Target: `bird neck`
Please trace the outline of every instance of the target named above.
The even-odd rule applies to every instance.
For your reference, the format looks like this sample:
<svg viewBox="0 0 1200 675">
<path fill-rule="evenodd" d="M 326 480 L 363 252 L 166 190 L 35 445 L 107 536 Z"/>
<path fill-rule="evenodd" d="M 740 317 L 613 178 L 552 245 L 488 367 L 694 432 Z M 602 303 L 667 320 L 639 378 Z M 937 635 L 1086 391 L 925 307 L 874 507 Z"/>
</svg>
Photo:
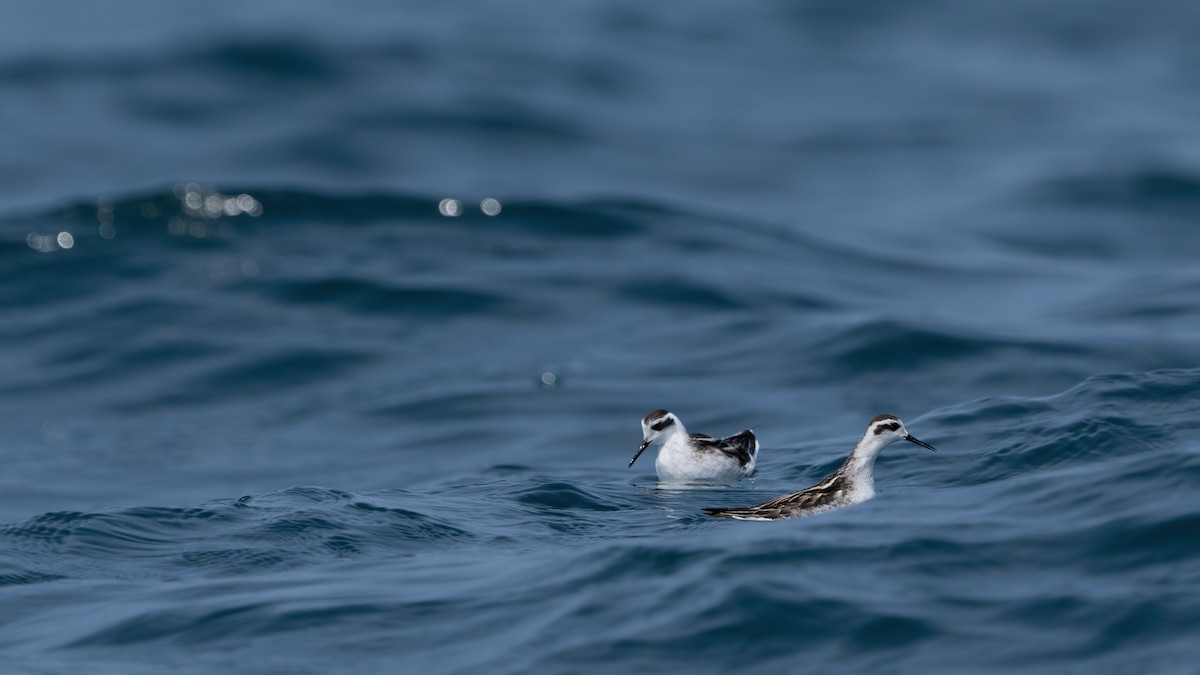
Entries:
<svg viewBox="0 0 1200 675">
<path fill-rule="evenodd" d="M 857 444 L 839 470 L 843 474 L 853 481 L 864 481 L 873 482 L 873 471 L 875 462 L 880 453 L 889 443 L 878 436 L 872 434 L 868 431 Z"/>
<path fill-rule="evenodd" d="M 684 441 L 688 439 L 688 433 L 681 422 L 677 421 L 676 423 L 667 429 L 665 433 L 660 436 L 660 443 L 664 446 Z"/>
</svg>

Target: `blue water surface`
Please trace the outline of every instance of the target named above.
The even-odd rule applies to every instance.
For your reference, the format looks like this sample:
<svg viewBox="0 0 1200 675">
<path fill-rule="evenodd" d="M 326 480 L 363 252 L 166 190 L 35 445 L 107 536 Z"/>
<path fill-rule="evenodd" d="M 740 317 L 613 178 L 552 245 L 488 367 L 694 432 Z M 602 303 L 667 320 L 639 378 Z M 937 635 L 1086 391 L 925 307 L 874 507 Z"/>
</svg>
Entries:
<svg viewBox="0 0 1200 675">
<path fill-rule="evenodd" d="M 569 3 L 209 2 L 193 6 L 125 0 L 97 4 L 29 3 L 0 23 L 0 672 L 11 673 L 377 673 L 882 672 L 1193 673 L 1200 657 L 1200 111 L 1195 94 L 1200 6 L 1186 2 L 837 3 L 814 0 L 674 5 L 602 0 Z M 873 415 L 894 412 L 939 453 L 894 445 L 879 459 L 875 500 L 814 518 L 766 524 L 709 520 L 701 507 L 747 505 L 807 486 L 836 468 Z M 727 435 L 752 425 L 763 443 L 757 477 L 739 484 L 682 491 L 657 486 L 651 456 L 629 469 L 643 414 L 660 406 L 677 412 L 693 431 Z"/>
</svg>

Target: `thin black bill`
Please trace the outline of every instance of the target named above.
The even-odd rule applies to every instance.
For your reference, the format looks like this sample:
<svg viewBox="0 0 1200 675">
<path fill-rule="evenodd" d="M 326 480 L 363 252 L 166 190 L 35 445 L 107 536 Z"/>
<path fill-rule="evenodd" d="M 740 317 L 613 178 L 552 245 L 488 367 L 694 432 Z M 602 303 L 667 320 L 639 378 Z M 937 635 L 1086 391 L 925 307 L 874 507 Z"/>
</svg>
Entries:
<svg viewBox="0 0 1200 675">
<path fill-rule="evenodd" d="M 647 440 L 642 443 L 642 444 L 629 463 L 628 467 L 632 467 L 634 463 L 640 456 L 649 445 L 650 445 L 651 441 Z"/>
<path fill-rule="evenodd" d="M 916 438 L 911 435 L 906 435 L 905 440 L 925 448 L 936 453 L 936 449 L 932 446 Z"/>
</svg>

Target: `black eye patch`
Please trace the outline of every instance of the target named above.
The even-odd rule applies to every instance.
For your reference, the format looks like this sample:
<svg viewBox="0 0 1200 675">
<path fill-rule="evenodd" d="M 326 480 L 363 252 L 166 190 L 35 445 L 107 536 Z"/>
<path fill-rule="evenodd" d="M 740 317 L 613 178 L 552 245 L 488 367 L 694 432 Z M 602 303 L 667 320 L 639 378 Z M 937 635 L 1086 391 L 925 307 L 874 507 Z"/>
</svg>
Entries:
<svg viewBox="0 0 1200 675">
<path fill-rule="evenodd" d="M 656 431 L 660 431 L 674 424 L 675 422 L 674 418 L 667 417 L 669 418 L 664 418 L 657 421 L 651 425 L 651 429 Z"/>
<path fill-rule="evenodd" d="M 891 422 L 893 423 L 883 424 L 877 425 L 874 429 L 874 434 L 878 435 L 882 433 L 886 430 L 894 431 L 900 429 L 900 424 L 897 422 Z"/>
</svg>

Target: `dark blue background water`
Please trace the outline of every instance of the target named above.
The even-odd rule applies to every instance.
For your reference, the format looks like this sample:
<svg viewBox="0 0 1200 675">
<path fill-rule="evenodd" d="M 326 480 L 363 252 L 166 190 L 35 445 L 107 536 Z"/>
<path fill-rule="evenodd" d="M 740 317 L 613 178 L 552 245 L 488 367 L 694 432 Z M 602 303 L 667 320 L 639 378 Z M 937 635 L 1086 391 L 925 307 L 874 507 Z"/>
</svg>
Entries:
<svg viewBox="0 0 1200 675">
<path fill-rule="evenodd" d="M 843 3 L 839 2 L 307 3 L 27 3 L 0 22 L 0 663 L 4 673 L 417 672 L 1194 672 L 1200 655 L 1200 397 L 1200 49 L 1195 2 Z M 876 500 L 817 518 L 768 524 L 709 521 L 701 506 L 744 505 L 807 486 L 837 465 L 873 414 L 899 413 L 939 454 L 895 446 L 880 459 Z M 718 490 L 658 491 L 649 460 L 627 470 L 642 414 L 659 406 L 677 411 L 695 432 L 730 433 L 754 424 L 764 444 L 757 479 Z M 460 218 L 438 214 L 444 198 L 462 199 Z M 494 217 L 478 207 L 489 196 L 503 205 Z"/>
</svg>

